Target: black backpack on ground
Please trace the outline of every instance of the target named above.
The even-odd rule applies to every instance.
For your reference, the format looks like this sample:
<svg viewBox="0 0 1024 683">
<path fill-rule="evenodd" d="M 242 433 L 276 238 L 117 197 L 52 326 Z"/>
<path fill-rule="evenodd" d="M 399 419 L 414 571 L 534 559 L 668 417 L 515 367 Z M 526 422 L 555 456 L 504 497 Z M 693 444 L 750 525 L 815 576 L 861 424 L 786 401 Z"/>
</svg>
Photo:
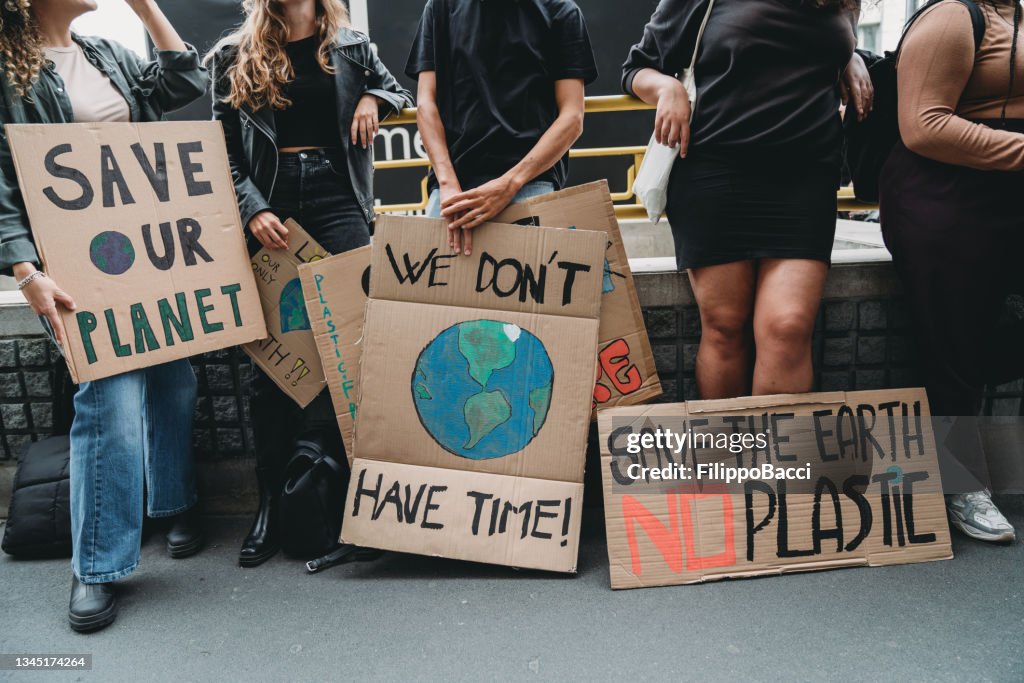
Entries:
<svg viewBox="0 0 1024 683">
<path fill-rule="evenodd" d="M 348 476 L 347 467 L 342 466 L 318 440 L 298 440 L 293 455 L 286 468 L 284 486 L 280 498 L 278 522 L 282 549 L 287 555 L 303 559 L 318 557 L 337 547 L 340 535 Z"/>
<path fill-rule="evenodd" d="M 886 52 L 883 56 L 869 55 L 866 60 L 874 91 L 873 110 L 864 121 L 858 121 L 856 111 L 848 106 L 843 122 L 846 140 L 846 161 L 852 180 L 856 199 L 867 202 L 877 202 L 879 198 L 879 179 L 881 170 L 893 148 L 899 140 L 897 80 L 896 67 L 901 47 L 909 29 L 922 13 L 942 0 L 930 0 L 909 18 L 899 44 L 894 52 Z M 972 22 L 975 50 L 979 48 L 985 32 L 985 18 L 979 5 L 973 0 L 958 0 L 968 9 Z"/>
<path fill-rule="evenodd" d="M 0 548 L 9 555 L 25 559 L 70 557 L 72 553 L 71 542 L 69 463 L 70 453 L 68 433 L 73 417 L 73 397 L 76 389 L 63 362 L 57 362 L 54 373 L 53 427 L 57 435 L 29 444 L 21 455 L 14 480 L 7 520 Z"/>
</svg>

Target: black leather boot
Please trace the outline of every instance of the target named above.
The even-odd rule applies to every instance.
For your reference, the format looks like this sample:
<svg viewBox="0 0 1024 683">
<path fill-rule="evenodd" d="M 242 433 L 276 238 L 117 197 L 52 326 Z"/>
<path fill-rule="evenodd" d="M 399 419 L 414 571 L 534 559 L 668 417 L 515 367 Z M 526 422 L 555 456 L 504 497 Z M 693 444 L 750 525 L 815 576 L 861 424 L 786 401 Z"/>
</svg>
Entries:
<svg viewBox="0 0 1024 683">
<path fill-rule="evenodd" d="M 170 556 L 175 559 L 185 558 L 196 554 L 205 545 L 205 534 L 201 523 L 198 504 L 173 518 L 173 523 L 166 535 L 167 549 Z"/>
<path fill-rule="evenodd" d="M 73 577 L 69 607 L 69 624 L 74 631 L 82 633 L 100 630 L 113 623 L 117 614 L 117 603 L 113 583 L 83 584 L 77 577 Z"/>
<path fill-rule="evenodd" d="M 251 528 L 241 547 L 239 554 L 239 565 L 248 568 L 259 566 L 276 554 L 279 550 L 279 546 L 274 536 L 274 523 L 280 487 L 268 468 L 257 467 L 256 471 L 259 491 L 259 506 Z"/>
</svg>

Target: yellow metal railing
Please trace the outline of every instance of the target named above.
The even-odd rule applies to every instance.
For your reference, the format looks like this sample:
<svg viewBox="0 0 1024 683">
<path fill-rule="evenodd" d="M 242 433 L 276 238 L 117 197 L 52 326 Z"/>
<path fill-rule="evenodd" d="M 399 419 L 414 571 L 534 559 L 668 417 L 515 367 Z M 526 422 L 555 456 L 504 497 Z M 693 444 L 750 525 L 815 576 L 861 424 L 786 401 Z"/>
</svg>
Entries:
<svg viewBox="0 0 1024 683">
<path fill-rule="evenodd" d="M 621 219 L 636 219 L 647 218 L 646 210 L 633 193 L 632 188 L 636 173 L 641 163 L 646 150 L 646 146 L 624 146 L 616 147 L 570 149 L 570 158 L 592 158 L 633 157 L 633 162 L 626 171 L 625 190 L 610 193 L 615 206 L 616 216 Z M 636 98 L 626 95 L 586 97 L 585 104 L 585 114 L 650 110 L 655 107 Z M 420 202 L 415 202 L 380 206 L 377 210 L 382 213 L 424 211 L 428 201 L 427 180 L 425 176 L 420 182 Z M 375 161 L 375 170 L 384 170 L 406 168 L 429 168 L 429 160 L 420 158 Z M 858 211 L 875 209 L 875 205 L 860 202 L 854 198 L 851 188 L 841 188 L 838 197 L 838 211 Z M 416 109 L 403 109 L 399 115 L 383 121 L 381 125 L 390 126 L 416 123 Z"/>
</svg>

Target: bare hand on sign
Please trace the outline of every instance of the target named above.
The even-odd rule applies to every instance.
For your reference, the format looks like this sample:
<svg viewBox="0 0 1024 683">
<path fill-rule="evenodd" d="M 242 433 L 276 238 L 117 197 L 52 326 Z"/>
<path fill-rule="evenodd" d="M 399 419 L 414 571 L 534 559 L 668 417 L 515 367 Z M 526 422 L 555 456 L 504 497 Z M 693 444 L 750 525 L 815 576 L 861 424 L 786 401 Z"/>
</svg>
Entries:
<svg viewBox="0 0 1024 683">
<path fill-rule="evenodd" d="M 453 253 L 458 253 L 462 248 L 462 237 L 461 230 L 452 228 L 452 222 L 460 216 L 454 215 L 450 217 L 442 215 L 447 222 L 448 232 L 447 230 L 448 244 Z M 442 183 L 439 187 L 440 199 L 442 207 L 454 197 L 462 193 L 460 182 L 456 179 L 446 184 Z M 471 246 L 471 236 L 466 236 L 470 239 L 469 246 Z"/>
<path fill-rule="evenodd" d="M 442 214 L 449 222 L 449 231 L 463 230 L 464 246 L 463 253 L 468 256 L 472 254 L 470 230 L 482 224 L 502 211 L 510 204 L 519 188 L 513 181 L 504 177 L 499 177 L 476 188 L 454 195 L 442 201 Z"/>
<path fill-rule="evenodd" d="M 250 220 L 248 226 L 250 231 L 265 248 L 272 249 L 287 249 L 287 242 L 288 230 L 276 215 L 270 211 L 265 210 L 258 213 Z"/>
<path fill-rule="evenodd" d="M 62 347 L 64 346 L 65 334 L 62 320 L 58 312 L 57 303 L 70 310 L 74 310 L 76 305 L 71 297 L 66 293 L 50 277 L 37 277 L 25 286 L 22 292 L 34 312 L 39 316 L 45 317 L 52 328 L 57 341 Z M 15 268 L 15 276 L 20 280 L 34 272 L 35 268 L 29 264 L 18 264 Z M 19 269 L 18 266 L 29 266 L 26 270 Z"/>
</svg>

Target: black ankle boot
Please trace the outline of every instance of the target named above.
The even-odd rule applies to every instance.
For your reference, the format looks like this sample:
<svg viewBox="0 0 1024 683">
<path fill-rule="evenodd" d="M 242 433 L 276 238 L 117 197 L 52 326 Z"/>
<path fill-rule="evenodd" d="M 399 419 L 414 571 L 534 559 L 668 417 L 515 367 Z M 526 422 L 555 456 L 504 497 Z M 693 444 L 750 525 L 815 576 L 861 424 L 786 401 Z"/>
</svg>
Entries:
<svg viewBox="0 0 1024 683">
<path fill-rule="evenodd" d="M 249 533 L 243 542 L 239 555 L 239 565 L 243 567 L 256 567 L 267 561 L 279 551 L 279 546 L 274 536 L 274 517 L 280 491 L 275 479 L 266 468 L 257 468 L 256 472 L 260 497 L 258 510 Z"/>
<path fill-rule="evenodd" d="M 77 577 L 73 577 L 69 608 L 69 624 L 74 631 L 82 633 L 100 630 L 113 623 L 117 614 L 117 604 L 113 583 L 83 584 Z"/>
<path fill-rule="evenodd" d="M 167 550 L 170 556 L 175 559 L 186 558 L 199 552 L 205 543 L 205 535 L 200 519 L 199 506 L 195 505 L 188 510 L 176 516 L 170 529 L 166 535 Z"/>
</svg>

